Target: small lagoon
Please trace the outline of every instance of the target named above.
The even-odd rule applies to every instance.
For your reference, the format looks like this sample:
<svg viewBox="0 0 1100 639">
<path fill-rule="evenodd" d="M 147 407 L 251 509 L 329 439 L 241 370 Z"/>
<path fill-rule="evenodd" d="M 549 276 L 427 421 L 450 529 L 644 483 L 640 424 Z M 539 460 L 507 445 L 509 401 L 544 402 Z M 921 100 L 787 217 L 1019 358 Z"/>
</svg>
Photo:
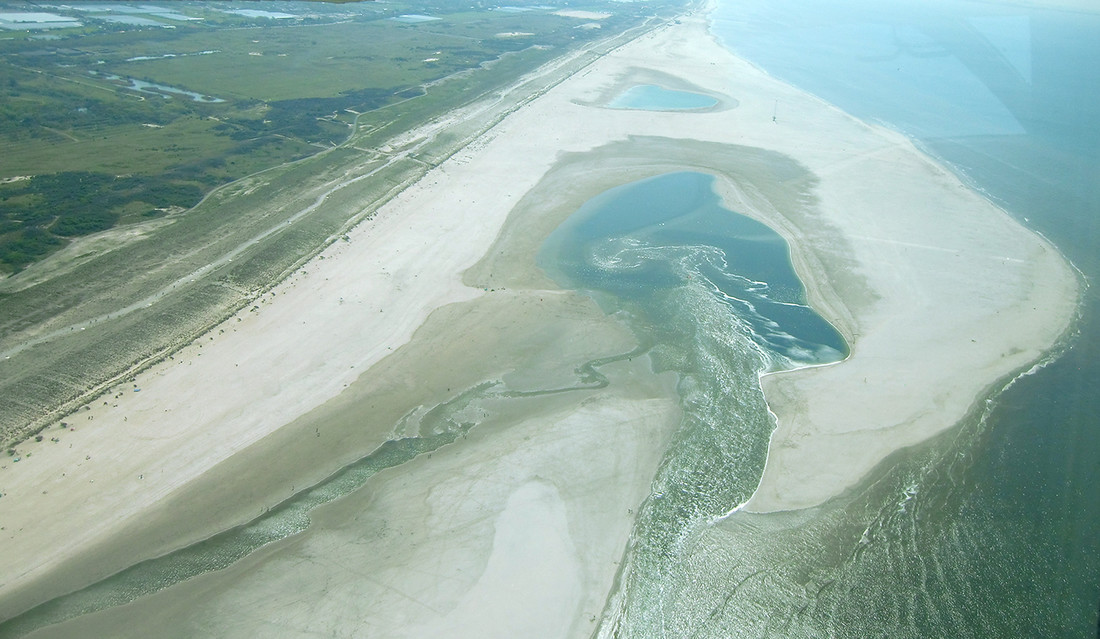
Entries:
<svg viewBox="0 0 1100 639">
<path fill-rule="evenodd" d="M 692 92 L 667 89 L 656 85 L 638 85 L 627 89 L 606 105 L 611 108 L 659 111 L 678 111 L 704 109 L 713 107 L 718 104 L 718 100 L 710 96 Z"/>
<path fill-rule="evenodd" d="M 225 101 L 224 99 L 208 96 L 191 91 L 136 79 L 129 79 L 130 88 L 146 93 L 151 93 L 161 95 L 166 98 L 172 95 L 187 97 L 196 102 L 211 103 L 220 103 Z"/>
<path fill-rule="evenodd" d="M 416 24 L 441 20 L 441 18 L 427 15 L 417 14 L 405 14 L 392 18 L 392 20 L 408 24 Z"/>
<path fill-rule="evenodd" d="M 186 97 L 195 102 L 208 103 L 222 103 L 226 101 L 220 98 L 204 95 L 196 92 L 133 78 L 127 78 L 113 74 L 104 74 L 101 76 L 113 81 L 126 82 L 125 87 L 139 92 L 156 95 L 168 99 L 172 97 Z M 93 71 L 92 75 L 99 75 Z"/>
</svg>

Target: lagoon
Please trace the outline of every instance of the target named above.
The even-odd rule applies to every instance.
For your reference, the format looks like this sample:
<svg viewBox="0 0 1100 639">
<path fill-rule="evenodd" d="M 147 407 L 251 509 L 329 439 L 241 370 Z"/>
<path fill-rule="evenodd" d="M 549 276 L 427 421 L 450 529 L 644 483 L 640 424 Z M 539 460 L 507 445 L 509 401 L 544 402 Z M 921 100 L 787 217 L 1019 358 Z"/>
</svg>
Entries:
<svg viewBox="0 0 1100 639">
<path fill-rule="evenodd" d="M 220 98 L 204 95 L 196 92 L 133 78 L 127 78 L 113 74 L 102 74 L 102 76 L 110 80 L 127 82 L 126 87 L 144 93 L 158 95 L 167 99 L 176 96 L 185 96 L 196 102 L 207 103 L 221 103 L 226 101 Z M 199 55 L 213 52 L 201 52 Z M 92 75 L 100 75 L 93 71 Z"/>
<path fill-rule="evenodd" d="M 147 93 L 180 95 L 188 97 L 193 101 L 207 103 L 216 103 L 225 102 L 224 99 L 208 96 L 191 91 L 131 78 L 129 79 L 130 87 L 139 91 Z M 166 95 L 162 97 L 171 97 Z"/>
<path fill-rule="evenodd" d="M 739 336 L 758 346 L 770 370 L 840 361 L 849 351 L 841 334 L 807 305 L 804 288 L 791 264 L 788 246 L 783 238 L 764 224 L 724 208 L 714 190 L 715 177 L 699 172 L 678 172 L 658 176 L 614 188 L 589 201 L 547 239 L 539 255 L 539 264 L 566 287 L 593 291 L 613 306 L 632 305 L 645 315 L 656 315 L 675 288 L 697 289 L 738 318 Z M 696 315 L 689 313 L 679 323 L 691 323 Z"/>
<path fill-rule="evenodd" d="M 703 109 L 714 107 L 718 104 L 718 100 L 709 96 L 692 92 L 667 89 L 656 85 L 637 85 L 626 90 L 606 105 L 611 108 L 662 111 L 677 111 Z"/>
</svg>

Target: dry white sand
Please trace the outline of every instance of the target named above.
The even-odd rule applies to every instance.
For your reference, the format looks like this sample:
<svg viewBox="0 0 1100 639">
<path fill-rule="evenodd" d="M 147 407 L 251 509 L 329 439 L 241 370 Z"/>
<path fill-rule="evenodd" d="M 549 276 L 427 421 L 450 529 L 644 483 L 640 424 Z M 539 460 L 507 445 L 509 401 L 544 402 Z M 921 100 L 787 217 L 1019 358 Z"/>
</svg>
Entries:
<svg viewBox="0 0 1100 639">
<path fill-rule="evenodd" d="M 136 381 L 141 390 L 78 414 L 59 444 L 30 445 L 32 456 L 0 473 L 0 600 L 26 602 L 11 593 L 136 525 L 166 498 L 244 449 L 335 397 L 364 371 L 410 338 L 434 308 L 485 294 L 464 286 L 459 276 L 489 249 L 513 207 L 566 152 L 582 153 L 636 134 L 682 140 L 762 147 L 792 157 L 818 177 L 812 215 L 794 215 L 741 181 L 723 181 L 723 193 L 736 210 L 765 220 L 791 241 L 796 265 L 816 308 L 847 336 L 853 356 L 841 365 L 766 376 L 763 387 L 778 420 L 762 485 L 746 507 L 761 511 L 817 505 L 859 482 L 884 456 L 954 425 L 989 385 L 1036 360 L 1065 331 L 1076 304 L 1076 278 L 1058 252 L 913 148 L 902 136 L 862 123 L 734 58 L 708 36 L 704 17 L 695 16 L 637 39 L 532 102 L 388 204 L 379 214 L 266 298 L 258 313 L 244 313 Z M 601 558 L 622 552 L 626 528 L 617 520 L 590 527 L 583 519 L 603 509 L 623 509 L 645 492 L 662 436 L 628 452 L 644 471 L 607 476 L 599 466 L 602 450 L 577 448 L 561 478 L 506 476 L 489 463 L 474 486 L 508 481 L 506 489 L 470 493 L 465 499 L 487 499 L 492 524 L 447 533 L 441 553 L 472 547 L 471 569 L 480 571 L 464 593 L 448 595 L 450 608 L 417 617 L 422 628 L 462 620 L 465 636 L 502 636 L 522 629 L 513 622 L 537 585 L 518 578 L 514 566 L 540 567 L 544 605 L 572 618 L 534 619 L 568 633 L 590 609 L 595 584 L 608 584 L 615 566 L 586 564 L 584 554 L 599 539 L 614 541 Z M 600 109 L 611 88 L 662 72 L 713 95 L 727 97 L 726 107 L 691 114 Z M 587 414 L 594 421 L 613 406 L 620 424 L 669 423 L 667 406 L 619 399 Z M 563 494 L 585 480 L 626 483 L 572 510 Z M 393 601 L 389 614 L 399 626 L 415 616 L 416 603 Z M 511 444 L 486 442 L 477 454 L 505 460 Z M 650 169 L 696 168 L 693 163 L 653 156 Z M 395 568 L 388 588 L 425 577 Z M 410 547 L 391 561 L 433 561 Z M 776 99 L 781 106 L 779 122 L 771 121 Z"/>
</svg>

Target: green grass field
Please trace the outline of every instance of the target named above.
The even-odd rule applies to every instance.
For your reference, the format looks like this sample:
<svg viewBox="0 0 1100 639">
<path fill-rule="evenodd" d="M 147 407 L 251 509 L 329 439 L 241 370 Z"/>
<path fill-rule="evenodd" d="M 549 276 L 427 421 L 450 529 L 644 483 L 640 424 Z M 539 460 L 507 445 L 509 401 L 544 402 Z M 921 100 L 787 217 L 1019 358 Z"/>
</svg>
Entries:
<svg viewBox="0 0 1100 639">
<path fill-rule="evenodd" d="M 672 17 L 679 4 L 593 2 L 577 7 L 615 14 L 598 29 L 576 29 L 584 21 L 552 15 L 548 9 L 514 12 L 485 9 L 452 11 L 453 2 L 332 5 L 288 3 L 303 19 L 252 20 L 221 11 L 250 4 L 190 2 L 172 6 L 209 19 L 165 29 L 80 28 L 56 34 L 59 40 L 33 40 L 19 34 L 0 40 L 0 273 L 18 271 L 0 283 L 0 439 L 13 444 L 56 419 L 133 370 L 172 352 L 270 287 L 396 193 L 534 93 L 574 72 L 599 55 L 600 47 L 501 100 L 486 121 L 458 123 L 436 137 L 418 144 L 410 158 L 397 160 L 376 150 L 404 131 L 508 85 L 545 62 L 587 42 L 624 38 L 656 11 Z M 129 77 L 224 99 L 211 104 L 126 88 Z M 436 15 L 440 20 L 405 25 L 389 17 L 409 13 Z M 93 241 L 62 251 L 84 233 L 97 233 Z M 173 283 L 196 274 L 194 283 L 176 289 Z M 505 32 L 535 33 L 515 39 L 496 36 Z M 119 234 L 130 223 L 141 232 Z M 347 176 L 370 176 L 347 184 Z"/>
<path fill-rule="evenodd" d="M 574 45 L 602 34 L 602 30 L 577 29 L 580 20 L 555 15 L 545 4 L 524 12 L 478 9 L 441 2 L 369 3 L 334 4 L 300 3 L 284 5 L 296 18 L 281 20 L 249 18 L 230 13 L 234 6 L 220 3 L 187 3 L 174 9 L 203 20 L 171 24 L 172 29 L 110 25 L 91 20 L 86 26 L 49 34 L 57 39 L 44 41 L 18 35 L 0 41 L 0 179 L 84 171 L 196 186 L 206 191 L 218 185 L 343 142 L 358 114 L 368 113 L 361 123 L 379 132 L 372 140 L 389 136 L 540 63 Z M 0 184 L 0 215 L 0 274 L 19 271 L 65 245 L 72 236 L 55 232 L 63 220 L 17 209 L 21 206 L 54 206 L 54 201 L 19 199 L 24 185 Z M 595 9 L 614 7 L 604 27 L 619 28 L 638 21 L 649 9 L 611 3 L 593 3 Z M 122 203 L 108 211 L 86 210 L 86 217 L 108 216 L 123 224 L 140 220 L 143 205 Z M 219 102 L 199 102 L 174 92 L 131 89 L 131 79 L 213 97 Z M 403 24 L 392 18 L 410 13 L 433 15 L 438 20 Z M 446 79 L 461 73 L 463 81 L 447 84 Z M 103 224 L 85 224 L 78 227 L 100 230 Z"/>
</svg>

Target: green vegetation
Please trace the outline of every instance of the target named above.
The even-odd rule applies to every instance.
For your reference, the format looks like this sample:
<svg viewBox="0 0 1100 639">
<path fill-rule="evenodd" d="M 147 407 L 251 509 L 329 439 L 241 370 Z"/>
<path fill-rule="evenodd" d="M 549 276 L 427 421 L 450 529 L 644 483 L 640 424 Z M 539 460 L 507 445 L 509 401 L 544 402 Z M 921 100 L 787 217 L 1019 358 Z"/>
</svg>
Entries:
<svg viewBox="0 0 1100 639">
<path fill-rule="evenodd" d="M 67 171 L 41 175 L 0 186 L 0 236 L 6 240 L 0 244 L 0 261 L 19 269 L 64 243 L 63 238 L 85 235 L 109 229 L 117 224 L 126 210 L 141 209 L 143 218 L 164 214 L 170 207 L 189 208 L 201 199 L 203 192 L 197 185 L 168 176 L 117 176 L 101 173 Z"/>
<path fill-rule="evenodd" d="M 240 177 L 329 148 L 348 138 L 359 114 L 368 114 L 361 122 L 390 136 L 424 117 L 473 96 L 584 41 L 633 25 L 653 8 L 596 1 L 589 8 L 614 14 L 597 29 L 578 29 L 583 20 L 560 16 L 544 4 L 517 2 L 503 10 L 486 4 L 464 5 L 441 1 L 337 4 L 305 3 L 279 5 L 279 10 L 296 16 L 286 20 L 230 14 L 237 6 L 219 3 L 173 4 L 170 10 L 201 19 L 183 22 L 147 14 L 135 14 L 173 28 L 103 22 L 104 14 L 74 12 L 85 27 L 51 32 L 52 41 L 19 36 L 0 41 L 0 140 L 5 150 L 0 179 L 33 176 L 33 185 L 53 184 L 49 196 L 26 191 L 37 187 L 23 183 L 0 184 L 0 274 L 17 272 L 63 246 L 70 238 L 141 220 L 142 214 L 161 207 L 155 200 L 186 208 L 200 199 L 193 196 Z M 84 187 L 65 189 L 56 185 L 77 171 L 119 178 L 94 197 Z M 392 18 L 407 14 L 431 15 L 439 20 L 406 24 Z M 198 100 L 175 91 L 189 91 L 218 101 Z M 382 112 L 389 106 L 422 103 Z"/>
<path fill-rule="evenodd" d="M 669 19 L 682 8 L 679 0 L 626 3 L 598 0 L 568 7 L 608 13 L 600 28 L 576 28 L 587 20 L 554 15 L 546 0 L 508 3 L 528 10 L 503 10 L 441 1 L 343 4 L 286 3 L 279 10 L 299 15 L 283 21 L 225 13 L 250 3 L 179 2 L 171 8 L 205 20 L 176 24 L 174 29 L 96 24 L 59 33 L 58 40 L 0 39 L 0 272 L 19 272 L 0 281 L 0 442 L 20 441 L 140 367 L 165 357 L 255 299 L 403 188 L 524 102 L 639 32 L 655 13 Z M 436 134 L 397 146 L 394 137 L 460 106 L 493 95 L 492 106 L 475 120 L 456 122 Z M 569 63 L 529 76 L 540 64 L 573 51 Z M 412 13 L 440 17 L 431 22 L 401 23 L 389 18 Z M 194 100 L 164 87 L 222 100 Z M 87 233 L 96 234 L 64 252 L 66 244 Z"/>
</svg>

